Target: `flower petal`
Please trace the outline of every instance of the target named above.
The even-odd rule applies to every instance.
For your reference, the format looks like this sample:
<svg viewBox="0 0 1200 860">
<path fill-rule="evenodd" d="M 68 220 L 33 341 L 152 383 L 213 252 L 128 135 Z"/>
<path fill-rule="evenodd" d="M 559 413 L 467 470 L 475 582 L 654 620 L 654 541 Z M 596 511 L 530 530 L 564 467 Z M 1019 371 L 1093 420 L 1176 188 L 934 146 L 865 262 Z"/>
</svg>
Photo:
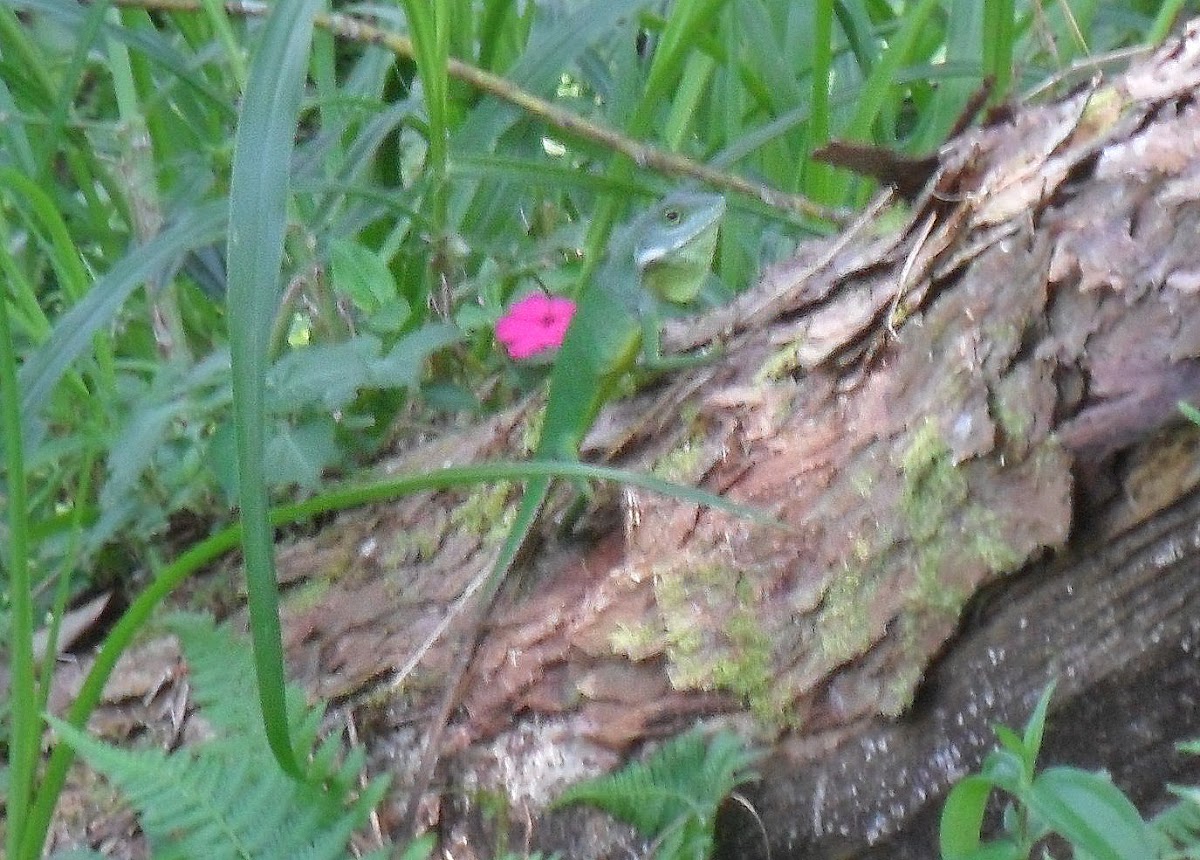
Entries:
<svg viewBox="0 0 1200 860">
<path fill-rule="evenodd" d="M 537 293 L 532 293 L 511 306 L 508 314 L 496 322 L 495 334 L 511 358 L 521 360 L 560 346 L 576 309 L 576 303 L 569 299 Z"/>
</svg>

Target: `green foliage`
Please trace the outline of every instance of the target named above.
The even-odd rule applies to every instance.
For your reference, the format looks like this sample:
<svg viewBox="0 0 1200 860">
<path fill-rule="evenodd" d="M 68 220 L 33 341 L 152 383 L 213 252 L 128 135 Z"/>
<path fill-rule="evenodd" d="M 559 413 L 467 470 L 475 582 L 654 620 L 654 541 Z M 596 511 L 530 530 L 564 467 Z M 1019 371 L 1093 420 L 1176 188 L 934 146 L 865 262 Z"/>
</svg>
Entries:
<svg viewBox="0 0 1200 860">
<path fill-rule="evenodd" d="M 363 316 L 368 329 L 389 333 L 399 333 L 412 315 L 412 306 L 399 291 L 382 257 L 371 249 L 348 239 L 341 238 L 332 241 L 330 251 L 330 276 L 332 285 L 336 293 L 346 296 Z M 418 361 L 413 368 L 421 366 Z"/>
<path fill-rule="evenodd" d="M 1200 787 L 1171 787 L 1171 791 L 1179 798 L 1177 802 L 1161 812 L 1151 822 L 1155 836 L 1156 856 L 1162 860 L 1193 860 L 1200 857 Z"/>
<path fill-rule="evenodd" d="M 666 743 L 644 761 L 631 763 L 620 771 L 572 786 L 557 799 L 555 806 L 577 803 L 591 804 L 636 827 L 643 835 L 656 841 L 655 857 L 665 860 L 704 860 L 711 852 L 717 811 L 722 801 L 738 786 L 757 778 L 751 768 L 757 756 L 746 749 L 739 737 L 724 731 L 708 738 L 699 730 L 693 730 Z"/>
<path fill-rule="evenodd" d="M 1179 800 L 1159 813 L 1151 822 L 1154 836 L 1154 846 L 1158 860 L 1195 860 L 1200 857 L 1200 788 L 1194 787 L 1167 786 Z M 1180 751 L 1193 755 L 1200 755 L 1200 739 L 1179 744 Z"/>
<path fill-rule="evenodd" d="M 190 670 L 190 682 L 198 709 L 215 733 L 212 740 L 168 754 L 158 750 L 129 750 L 107 745 L 62 721 L 52 720 L 53 728 L 95 768 L 119 788 L 135 809 L 156 858 L 186 857 L 239 858 L 342 858 L 351 833 L 363 825 L 386 788 L 386 778 L 377 778 L 359 792 L 357 780 L 363 764 L 363 749 L 356 748 L 339 764 L 340 739 L 334 735 L 317 742 L 323 710 L 306 707 L 302 689 L 293 686 L 288 692 L 288 721 L 300 750 L 312 758 L 308 779 L 297 782 L 281 770 L 270 752 L 256 702 L 251 655 L 247 645 L 198 616 L 179 616 L 168 625 L 179 636 Z"/>
<path fill-rule="evenodd" d="M 1031 856 L 1040 841 L 1055 833 L 1072 846 L 1077 857 L 1093 860 L 1146 860 L 1150 847 L 1163 841 L 1163 831 L 1183 840 L 1200 820 L 1196 809 L 1183 809 L 1148 826 L 1130 800 L 1114 785 L 1110 777 L 1072 767 L 1053 767 L 1037 772 L 1036 762 L 1042 743 L 1045 720 L 1054 683 L 1047 685 L 1022 735 L 1000 725 L 995 730 L 1002 747 L 988 755 L 979 774 L 968 776 L 955 785 L 945 800 L 940 826 L 940 847 L 943 860 L 1022 860 Z M 985 842 L 980 835 L 991 794 L 999 789 L 1012 799 L 1005 808 L 1001 834 Z"/>
<path fill-rule="evenodd" d="M 298 780 L 303 776 L 284 712 L 284 673 L 272 528 L 269 522 L 269 492 L 266 467 L 265 375 L 270 356 L 270 338 L 278 305 L 289 197 L 290 167 L 312 40 L 312 27 L 320 0 L 300 0 L 272 8 L 253 55 L 236 130 L 229 193 L 230 218 L 227 240 L 229 271 L 227 302 L 230 344 L 234 425 L 243 557 L 259 700 L 269 745 L 282 769 Z"/>
<path fill-rule="evenodd" d="M 1108 775 L 1062 766 L 1036 771 L 1036 765 L 1053 687 L 1052 681 L 1041 695 L 1022 736 L 1001 725 L 995 728 L 1002 747 L 987 757 L 979 774 L 964 777 L 950 791 L 942 811 L 940 836 L 942 860 L 1026 860 L 1046 836 L 1056 834 L 1073 846 L 1075 857 L 1090 860 L 1195 860 L 1200 858 L 1200 788 L 1169 786 L 1178 800 L 1147 823 Z M 1011 798 L 1004 810 L 1001 833 L 985 842 L 980 834 L 991 796 L 998 789 Z M 1179 745 L 1181 751 L 1200 755 L 1200 740 Z M 1048 849 L 1036 855 L 1049 859 Z"/>
<path fill-rule="evenodd" d="M 109 446 L 107 479 L 99 498 L 100 513 L 89 533 L 89 546 L 94 550 L 125 528 L 146 539 L 164 530 L 169 512 L 210 506 L 215 484 L 230 503 L 237 494 L 228 352 L 221 350 L 189 369 L 172 364 L 160 366 L 150 381 L 131 375 L 122 387 L 129 402 L 129 418 Z M 268 418 L 263 464 L 274 486 L 315 491 L 330 470 L 347 466 L 347 450 L 370 429 L 371 417 L 360 412 L 365 392 L 416 391 L 427 357 L 461 339 L 456 326 L 432 323 L 397 339 L 387 348 L 376 334 L 364 333 L 336 343 L 320 343 L 285 353 L 266 371 L 264 397 Z"/>
</svg>

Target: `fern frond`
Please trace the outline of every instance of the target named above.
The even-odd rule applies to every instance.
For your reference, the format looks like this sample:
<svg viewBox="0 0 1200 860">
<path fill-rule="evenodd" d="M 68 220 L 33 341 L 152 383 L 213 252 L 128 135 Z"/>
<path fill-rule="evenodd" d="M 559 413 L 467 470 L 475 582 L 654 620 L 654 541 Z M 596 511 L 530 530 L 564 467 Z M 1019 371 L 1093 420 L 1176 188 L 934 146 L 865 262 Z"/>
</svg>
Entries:
<svg viewBox="0 0 1200 860">
<path fill-rule="evenodd" d="M 168 755 L 158 750 L 131 751 L 105 744 L 65 723 L 50 718 L 55 730 L 95 769 L 117 785 L 137 811 L 156 858 L 242 858 L 246 860 L 342 858 L 351 833 L 363 823 L 386 789 L 386 781 L 378 778 L 354 799 L 354 788 L 363 757 L 351 755 L 340 767 L 336 762 L 337 738 L 327 738 L 316 753 L 321 762 L 308 782 L 295 781 L 280 769 L 269 749 L 255 705 L 252 662 L 248 646 L 194 615 L 171 621 L 188 658 L 195 697 L 218 735 L 212 742 Z M 289 718 L 308 750 L 315 742 L 322 711 L 305 707 L 300 689 L 288 689 Z"/>
<path fill-rule="evenodd" d="M 206 616 L 183 612 L 171 614 L 165 625 L 177 636 L 188 659 L 193 701 L 220 737 L 244 738 L 250 736 L 265 738 L 254 677 L 255 670 L 251 650 L 247 647 L 231 647 L 231 632 L 217 628 Z M 302 689 L 291 685 L 287 692 L 288 721 L 293 731 L 307 728 L 314 711 L 318 726 L 322 715 L 320 709 L 307 707 Z M 315 738 L 316 729 L 311 729 L 311 737 Z"/>
<path fill-rule="evenodd" d="M 1169 790 L 1179 798 L 1178 802 L 1164 810 L 1150 821 L 1151 829 L 1159 839 L 1157 856 L 1166 860 L 1200 860 L 1200 789 L 1193 787 L 1168 786 Z"/>
<path fill-rule="evenodd" d="M 581 783 L 568 789 L 554 804 L 589 803 L 632 825 L 648 837 L 658 837 L 659 844 L 656 856 L 665 860 L 703 860 L 711 851 L 717 809 L 725 797 L 739 785 L 756 778 L 751 768 L 757 756 L 747 750 L 737 736 L 725 731 L 707 739 L 701 731 L 694 730 L 665 744 L 645 761 L 631 763 L 618 772 Z"/>
</svg>

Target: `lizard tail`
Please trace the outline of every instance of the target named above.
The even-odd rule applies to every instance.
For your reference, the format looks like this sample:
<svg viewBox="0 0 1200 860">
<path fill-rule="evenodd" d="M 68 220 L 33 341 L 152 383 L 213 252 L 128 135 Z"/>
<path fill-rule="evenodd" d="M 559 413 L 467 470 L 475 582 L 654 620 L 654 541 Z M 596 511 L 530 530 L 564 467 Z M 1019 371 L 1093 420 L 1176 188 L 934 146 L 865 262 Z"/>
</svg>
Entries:
<svg viewBox="0 0 1200 860">
<path fill-rule="evenodd" d="M 433 778 L 440 755 L 443 735 L 455 710 L 465 694 L 469 668 L 482 637 L 485 623 L 501 587 L 512 569 L 536 521 L 550 490 L 552 480 L 548 475 L 529 479 L 516 515 L 492 567 L 478 588 L 476 602 L 477 610 L 469 627 L 468 637 L 448 676 L 449 680 L 438 708 L 431 720 L 420 762 L 414 776 L 413 792 L 410 797 L 406 817 L 414 836 L 420 830 L 417 819 L 422 801 Z"/>
<path fill-rule="evenodd" d="M 522 496 L 518 510 L 490 572 L 480 589 L 477 603 L 485 614 L 489 611 L 501 586 L 514 565 L 529 536 L 548 495 L 553 479 L 548 476 L 538 476 L 530 479 Z"/>
</svg>

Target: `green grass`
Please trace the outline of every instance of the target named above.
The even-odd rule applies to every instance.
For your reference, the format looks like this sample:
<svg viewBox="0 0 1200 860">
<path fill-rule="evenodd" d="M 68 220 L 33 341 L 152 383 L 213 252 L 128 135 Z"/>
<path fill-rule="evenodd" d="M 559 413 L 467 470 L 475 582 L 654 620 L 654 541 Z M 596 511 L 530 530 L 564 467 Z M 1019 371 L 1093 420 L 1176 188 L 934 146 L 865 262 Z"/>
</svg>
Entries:
<svg viewBox="0 0 1200 860">
<path fill-rule="evenodd" d="M 284 713 L 268 506 L 361 498 L 321 494 L 323 482 L 354 478 L 384 450 L 412 443 L 405 430 L 505 407 L 538 382 L 538 374 L 510 366 L 496 350 L 490 327 L 514 297 L 532 288 L 575 293 L 615 224 L 634 208 L 678 185 L 697 181 L 727 191 L 731 208 L 719 249 L 720 299 L 748 288 L 760 267 L 804 235 L 836 229 L 831 217 L 866 200 L 870 182 L 809 158 L 827 140 L 848 138 L 921 154 L 936 148 L 986 76 L 995 79 L 992 101 L 1018 96 L 1065 69 L 1166 31 L 1178 15 L 1196 11 L 1196 3 L 975 0 L 679 0 L 666 6 L 630 0 L 595 0 L 564 6 L 495 0 L 383 3 L 372 21 L 327 15 L 316 0 L 229 11 L 213 0 L 76 4 L 75 0 L 0 0 L 0 416 L 2 420 L 4 537 L 0 629 L 8 632 L 13 682 L 6 724 L 8 857 L 37 857 L 69 754 L 61 746 L 40 778 L 36 766 L 46 682 L 35 677 L 28 641 L 35 621 L 85 589 L 152 576 L 103 656 L 112 661 L 158 601 L 207 554 L 179 545 L 175 524 L 188 517 L 209 524 L 214 535 L 242 517 L 260 690 L 272 749 L 298 775 Z M 69 716 L 81 726 L 91 706 L 85 694 Z"/>
</svg>

